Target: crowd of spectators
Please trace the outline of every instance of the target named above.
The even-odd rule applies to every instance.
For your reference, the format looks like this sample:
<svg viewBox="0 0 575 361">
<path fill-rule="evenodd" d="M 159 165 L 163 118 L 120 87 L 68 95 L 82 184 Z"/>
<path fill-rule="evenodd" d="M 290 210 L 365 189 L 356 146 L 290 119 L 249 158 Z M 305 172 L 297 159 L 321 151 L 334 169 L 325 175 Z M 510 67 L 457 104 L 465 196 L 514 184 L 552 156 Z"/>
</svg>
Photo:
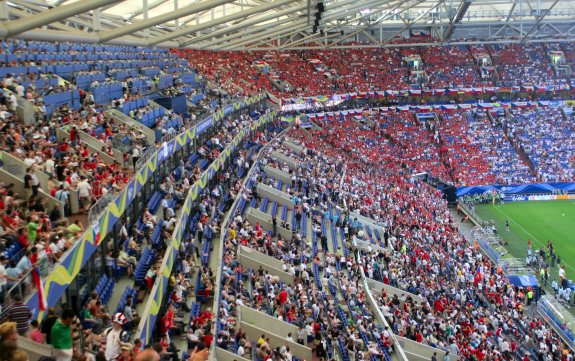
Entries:
<svg viewBox="0 0 575 361">
<path fill-rule="evenodd" d="M 207 159 L 208 163 L 201 168 L 196 165 L 182 162 L 159 187 L 165 196 L 157 213 L 145 209 L 133 227 L 124 223 L 120 229 L 119 245 L 108 244 L 108 249 L 120 249 L 106 253 L 105 272 L 109 280 L 127 276 L 132 277 L 150 243 L 155 253 L 156 261 L 150 264 L 143 285 L 150 289 L 159 273 L 166 246 L 177 223 L 176 212 L 186 196 L 190 185 L 198 181 L 202 171 L 230 143 L 234 136 L 252 122 L 251 116 L 242 115 L 235 119 L 223 119 L 221 129 L 214 134 L 198 153 L 200 159 Z M 56 248 L 61 244 L 69 248 L 84 229 L 78 220 L 69 225 L 61 216 L 52 222 L 36 195 L 40 187 L 35 182 L 36 177 L 32 172 L 33 163 L 25 179 L 30 186 L 21 197 L 13 192 L 13 185 L 2 185 L 2 250 L 9 248 L 14 244 L 21 244 L 24 256 L 18 260 L 0 255 L 3 285 L 1 296 L 7 297 L 6 291 L 26 276 L 33 267 L 42 267 L 48 260 L 55 262 L 65 249 Z M 128 296 L 124 307 L 116 313 L 106 304 L 108 296 L 94 292 L 86 302 L 80 315 L 76 317 L 73 312 L 64 310 L 61 314 L 65 334 L 83 333 L 86 349 L 91 351 L 81 356 L 76 354 L 80 348 L 78 344 L 68 343 L 68 337 L 51 341 L 49 335 L 58 317 L 52 310 L 40 326 L 36 321 L 30 322 L 31 314 L 29 309 L 19 322 L 22 326 L 21 335 L 27 335 L 36 342 L 52 344 L 57 354 L 67 360 L 74 352 L 74 360 L 82 360 L 92 352 L 103 352 L 104 360 L 110 360 L 120 354 L 119 359 L 131 360 L 135 353 L 140 351 L 141 345 L 129 344 L 129 336 L 121 336 L 125 330 L 132 330 L 139 320 L 134 308 L 135 301 L 133 296 Z M 192 256 L 197 255 L 196 263 L 201 261 L 198 252 L 205 240 L 202 235 L 209 227 L 213 238 L 219 231 L 218 224 L 227 206 L 233 201 L 234 191 L 232 185 L 238 181 L 227 172 L 218 184 L 199 201 L 198 209 L 201 213 L 197 227 L 189 242 L 184 242 L 181 249 L 189 251 L 180 253 L 183 272 L 176 277 L 173 299 L 175 308 L 187 311 L 188 280 L 195 268 Z M 20 296 L 11 294 L 10 300 L 15 303 L 3 308 L 2 319 L 16 320 L 11 313 L 22 304 Z M 177 360 L 176 348 L 165 335 L 160 342 L 159 354 L 170 355 Z M 273 134 L 266 132 L 254 134 L 250 144 L 258 145 L 266 142 Z M 27 277 L 21 287 L 32 288 L 31 280 Z M 161 229 L 158 243 L 153 240 L 157 227 Z M 115 342 L 116 336 L 108 336 L 113 333 L 120 334 L 120 342 Z M 72 318 L 78 320 L 77 329 L 73 325 Z M 242 169 L 236 177 L 241 177 L 246 169 Z M 177 321 L 166 324 L 177 325 Z M 87 181 L 81 176 L 81 183 Z M 209 271 L 199 272 L 208 275 Z M 165 330 L 166 335 L 172 326 Z"/>
<path fill-rule="evenodd" d="M 535 179 L 525 161 L 520 158 L 513 146 L 513 142 L 504 131 L 500 123 L 500 118 L 496 115 L 490 120 L 486 112 L 466 112 L 465 114 L 469 131 L 467 133 L 471 143 L 477 147 L 481 148 L 485 159 L 488 163 L 491 171 L 499 184 L 519 184 L 533 182 Z"/>
<path fill-rule="evenodd" d="M 296 359 L 290 348 L 290 342 L 311 346 L 319 360 L 328 360 L 340 350 L 356 360 L 381 359 L 392 350 L 388 334 L 380 339 L 374 324 L 373 315 L 366 302 L 364 292 L 359 289 L 359 268 L 355 267 L 340 266 L 339 259 L 342 249 L 327 246 L 326 222 L 337 222 L 336 212 L 326 220 L 323 215 L 331 204 L 331 199 L 339 194 L 338 186 L 343 174 L 342 163 L 311 151 L 299 155 L 277 142 L 268 149 L 267 156 L 256 166 L 256 170 L 241 193 L 243 205 L 236 212 L 228 228 L 223 258 L 221 302 L 218 317 L 218 346 L 248 358 L 284 360 Z M 264 231 L 260 224 L 248 222 L 243 213 L 246 204 L 258 208 L 263 199 L 257 194 L 257 183 L 273 184 L 274 180 L 259 172 L 265 165 L 280 169 L 289 170 L 293 182 L 284 189 L 293 198 L 296 207 L 287 211 L 292 213 L 294 227 L 279 219 L 273 230 Z M 282 335 L 286 342 L 271 341 L 264 333 L 259 340 L 251 339 L 238 327 L 238 309 L 240 305 L 247 306 L 298 326 L 298 333 Z M 295 284 L 287 284 L 278 277 L 263 270 L 249 270 L 238 264 L 237 253 L 241 246 L 246 250 L 257 251 L 283 261 L 283 270 L 295 277 Z M 298 169 L 291 169 L 272 157 L 273 150 L 298 160 Z M 280 227 L 293 230 L 291 239 L 282 237 L 276 230 Z M 310 222 L 313 234 L 308 234 L 306 222 Z M 323 251 L 319 252 L 320 243 Z"/>
<path fill-rule="evenodd" d="M 481 46 L 477 45 L 465 45 L 442 47 L 406 47 L 371 49 L 361 48 L 317 50 L 309 50 L 234 52 L 215 52 L 200 50 L 177 50 L 178 55 L 186 58 L 211 80 L 227 79 L 226 89 L 235 94 L 240 88 L 246 93 L 264 90 L 282 98 L 362 92 L 381 90 L 406 90 L 415 87 L 431 88 L 474 87 L 551 85 L 566 82 L 565 75 L 556 74 L 547 51 L 558 47 L 565 50 L 567 61 L 572 61 L 571 51 L 568 46 L 558 45 L 554 47 L 531 43 Z M 414 57 L 421 61 L 416 70 L 406 59 Z M 289 86 L 277 86 L 271 81 L 278 81 Z M 396 39 L 393 43 L 402 43 L 413 39 L 403 41 Z M 429 38 L 423 38 L 419 41 L 430 42 Z M 487 64 L 483 64 L 483 56 L 487 57 Z"/>
<path fill-rule="evenodd" d="M 236 328 L 237 305 L 246 305 L 299 325 L 301 334 L 285 336 L 312 346 L 317 356 L 327 358 L 336 348 L 343 348 L 358 361 L 373 355 L 379 358 L 392 351 L 388 331 L 376 327 L 359 285 L 361 267 L 370 276 L 419 297 L 397 300 L 383 293 L 377 298 L 382 311 L 396 333 L 466 357 L 481 359 L 508 359 L 517 348 L 551 358 L 565 350 L 561 341 L 541 322 L 531 319 L 527 296 L 510 286 L 498 270 L 459 235 L 439 194 L 428 186 L 405 180 L 413 172 L 426 171 L 459 184 L 490 183 L 498 179 L 508 183 L 530 181 L 529 171 L 508 144 L 520 144 L 545 182 L 573 179 L 573 119 L 545 109 L 511 110 L 512 118 L 491 124 L 478 113 L 442 112 L 436 120 L 422 125 L 410 112 L 318 121 L 321 129 L 313 131 L 293 130 L 289 134 L 310 150 L 300 155 L 276 143 L 271 149 L 298 159 L 299 169 L 291 171 L 268 155 L 263 163 L 290 171 L 294 179 L 287 191 L 295 200 L 294 217 L 309 219 L 313 232 L 307 236 L 297 221 L 291 239 L 282 239 L 245 220 L 239 211 L 226 231 L 221 307 L 218 311 L 218 333 L 212 335 L 211 310 L 204 310 L 191 319 L 188 331 L 189 346 L 208 345 L 215 339 L 219 346 L 246 355 L 292 359 L 289 345 L 271 345 L 264 335 L 256 344 Z M 38 124 L 28 125 L 18 119 L 11 93 L 5 92 L 0 115 L 0 147 L 26 164 L 23 195 L 15 193 L 13 184 L 0 184 L 0 246 L 4 251 L 19 247 L 22 258 L 0 256 L 6 276 L 3 291 L 27 276 L 35 265 L 48 269 L 85 231 L 81 222 L 69 220 L 71 192 L 78 192 L 82 212 L 105 193 L 121 191 L 131 176 L 127 160 L 104 162 L 102 155 L 114 156 L 112 138 L 125 134 L 134 139 L 142 137 L 102 113 L 88 93 L 82 93 L 82 106 L 76 110 L 63 106 L 52 114 L 39 110 Z M 400 57 L 419 54 L 434 75 L 428 81 L 447 85 L 480 81 L 465 48 L 449 48 L 449 62 L 455 71 L 436 61 L 428 50 L 406 48 L 333 50 L 320 52 L 295 52 L 286 58 L 272 53 L 272 72 L 295 87 L 296 95 L 381 89 L 382 84 L 409 87 L 409 70 Z M 192 238 L 183 244 L 182 269 L 174 278 L 172 304 L 162 319 L 162 353 L 177 354 L 167 331 L 185 327 L 178 311 L 185 310 L 193 257 L 207 257 L 199 252 L 207 229 L 217 234 L 224 211 L 238 197 L 257 206 L 261 200 L 253 185 L 267 180 L 258 173 L 250 179 L 252 187 L 241 187 L 241 176 L 254 162 L 252 153 L 242 152 L 234 173 L 226 173 L 198 205 L 201 215 Z M 176 223 L 175 210 L 192 184 L 200 178 L 202 168 L 182 163 L 180 177 L 169 176 L 160 187 L 175 207 L 163 207 L 161 216 L 145 210 L 137 228 L 124 227 L 122 251 L 106 255 L 111 278 L 116 266 L 129 276 L 135 271 L 145 245 L 158 226 L 163 229 L 157 259 L 162 260 L 164 240 L 169 239 Z M 277 91 L 254 64 L 260 53 L 212 53 L 186 50 L 178 54 L 191 57 L 195 66 L 230 91 L 237 92 L 237 86 Z M 544 49 L 535 45 L 511 61 L 514 46 L 490 48 L 503 82 L 523 76 L 525 83 L 537 83 L 550 74 Z M 237 262 L 237 249 L 242 245 L 285 261 L 285 270 L 298 278 L 291 286 L 268 273 L 243 269 Z M 97 295 L 86 304 L 83 318 L 92 319 L 93 333 L 86 336 L 96 346 L 109 326 L 114 330 L 136 319 L 129 308 L 118 315 L 101 308 Z M 387 254 L 364 252 L 360 258 L 354 258 L 354 240 L 375 241 L 348 218 L 350 210 L 372 218 L 389 230 L 390 238 L 380 245 L 389 250 Z M 201 158 L 213 160 L 251 119 L 225 120 L 222 130 L 197 150 Z M 212 270 L 204 265 L 198 271 L 203 296 L 209 296 L 217 284 Z M 22 324 L 0 326 L 1 348 L 8 347 L 7 356 L 17 359 L 5 342 L 14 326 L 20 334 L 29 334 Z M 93 150 L 81 142 L 80 130 L 102 141 L 102 149 Z M 20 95 L 23 80 L 7 76 L 3 87 Z M 75 315 L 63 310 L 58 328 L 69 328 Z M 323 246 L 328 233 L 341 230 L 346 237 L 334 238 L 334 247 Z M 149 288 L 160 269 L 156 262 L 146 273 L 146 284 Z M 29 337 L 41 342 L 46 334 L 36 322 Z M 47 209 L 42 194 L 50 194 L 63 204 Z M 319 58 L 332 75 L 327 77 L 308 60 Z M 68 125 L 68 137 L 58 141 L 55 129 Z M 69 84 L 44 89 L 44 93 L 70 91 Z M 34 100 L 39 94 L 32 84 L 23 94 Z M 327 299 L 341 297 L 348 308 L 336 307 Z M 258 134 L 253 143 L 266 143 L 272 134 Z M 129 113 L 133 118 L 146 114 L 146 106 Z M 44 186 L 38 178 L 39 171 L 51 179 Z M 354 60 L 350 65 L 337 60 L 343 56 Z M 307 83 L 319 75 L 328 81 Z M 125 95 L 114 106 L 134 99 Z M 378 67 L 375 60 L 387 62 L 390 67 Z M 236 87 L 221 79 L 237 79 Z M 34 288 L 28 277 L 22 287 Z M 129 89 L 129 77 L 120 81 Z M 320 241 L 324 252 L 317 252 Z"/>
<path fill-rule="evenodd" d="M 478 69 L 477 64 L 468 47 L 464 46 L 432 47 L 421 47 L 420 52 L 424 60 L 424 68 L 426 76 L 424 82 L 425 86 L 431 88 L 447 88 L 477 86 L 493 86 L 493 82 L 489 79 L 485 80 L 481 78 L 481 73 Z M 443 56 L 437 56 L 440 52 Z"/>
<path fill-rule="evenodd" d="M 555 182 L 568 181 L 573 178 L 572 114 L 561 109 L 544 106 L 537 108 L 511 108 L 509 119 L 505 114 L 478 109 L 470 110 L 435 110 L 432 117 L 419 119 L 417 111 L 381 112 L 376 109 L 367 109 L 360 115 L 314 116 L 313 121 L 321 128 L 311 128 L 308 132 L 323 139 L 322 143 L 309 143 L 309 148 L 320 149 L 327 144 L 351 154 L 356 154 L 365 160 L 388 162 L 397 162 L 414 173 L 424 172 L 459 186 L 494 184 L 522 184 L 536 181 Z M 532 161 L 535 168 L 529 167 Z"/>
<path fill-rule="evenodd" d="M 374 219 L 389 232 L 389 239 L 382 240 L 364 233 L 357 233 L 359 239 L 388 247 L 386 251 L 362 251 L 358 260 L 367 275 L 406 292 L 405 299 L 396 300 L 384 293 L 378 296 L 382 312 L 398 334 L 445 349 L 456 355 L 483 360 L 512 359 L 514 351 L 520 350 L 520 358 L 527 352 L 541 359 L 563 359 L 570 353 L 559 337 L 543 322 L 533 315 L 532 290 L 522 290 L 511 286 L 499 269 L 483 256 L 477 246 L 470 244 L 460 235 L 440 193 L 426 184 L 407 180 L 399 169 L 363 160 L 356 155 L 347 163 L 346 180 L 349 176 L 352 181 L 343 185 L 349 210 Z M 306 145 L 312 142 L 311 138 L 299 137 Z"/>
<path fill-rule="evenodd" d="M 459 111 L 444 111 L 438 114 L 438 122 L 427 122 L 426 124 L 432 133 L 440 154 L 447 168 L 453 170 L 453 179 L 456 184 L 470 185 L 473 184 L 491 184 L 495 182 L 496 178 L 486 159 L 486 154 L 482 153 L 482 148 L 472 143 L 469 138 L 472 135 L 467 123 L 467 113 Z"/>
<path fill-rule="evenodd" d="M 539 85 L 555 84 L 555 78 L 553 68 L 548 56 L 545 51 L 542 44 L 531 44 L 527 46 L 520 44 L 498 44 L 496 45 L 487 45 L 493 63 L 497 70 L 499 77 L 502 86 Z"/>
<path fill-rule="evenodd" d="M 541 181 L 548 182 L 572 181 L 575 176 L 575 169 L 573 165 L 573 156 L 575 149 L 575 127 L 573 123 L 573 116 L 568 116 L 560 109 L 552 109 L 544 107 L 530 109 L 522 108 L 511 110 L 511 119 L 501 119 L 511 137 L 521 144 L 527 155 L 533 164 Z"/>
</svg>

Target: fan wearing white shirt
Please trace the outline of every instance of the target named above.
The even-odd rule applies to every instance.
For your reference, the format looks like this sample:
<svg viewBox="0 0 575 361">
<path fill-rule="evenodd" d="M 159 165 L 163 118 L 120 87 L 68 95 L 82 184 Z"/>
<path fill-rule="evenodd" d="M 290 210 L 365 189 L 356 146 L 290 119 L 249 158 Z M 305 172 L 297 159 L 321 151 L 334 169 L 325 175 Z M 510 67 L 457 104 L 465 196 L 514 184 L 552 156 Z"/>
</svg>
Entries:
<svg viewBox="0 0 575 361">
<path fill-rule="evenodd" d="M 80 181 L 77 185 L 77 189 L 79 193 L 79 196 L 80 204 L 82 207 L 82 211 L 86 211 L 90 208 L 91 204 L 91 200 L 90 199 L 92 187 L 91 186 L 88 182 L 85 176 L 81 176 Z"/>
</svg>

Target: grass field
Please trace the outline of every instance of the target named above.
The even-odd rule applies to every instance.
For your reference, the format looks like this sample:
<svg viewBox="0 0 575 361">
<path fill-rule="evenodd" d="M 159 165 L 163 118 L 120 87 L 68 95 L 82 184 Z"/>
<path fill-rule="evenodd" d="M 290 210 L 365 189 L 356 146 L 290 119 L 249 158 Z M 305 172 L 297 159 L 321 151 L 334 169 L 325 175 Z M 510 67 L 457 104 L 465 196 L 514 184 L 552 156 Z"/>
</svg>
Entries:
<svg viewBox="0 0 575 361">
<path fill-rule="evenodd" d="M 541 201 L 513 202 L 500 205 L 476 205 L 476 212 L 484 220 L 489 221 L 494 220 L 499 234 L 509 244 L 508 248 L 512 256 L 522 258 L 526 256 L 528 245 L 528 239 L 532 240 L 533 251 L 542 247 L 546 247 L 548 239 L 552 242 L 557 254 L 561 257 L 561 263 L 566 265 L 566 274 L 568 279 L 575 280 L 575 200 L 562 200 L 560 201 Z M 510 232 L 505 232 L 505 222 L 508 218 L 510 222 Z M 552 279 L 558 278 L 556 266 L 551 273 Z"/>
</svg>

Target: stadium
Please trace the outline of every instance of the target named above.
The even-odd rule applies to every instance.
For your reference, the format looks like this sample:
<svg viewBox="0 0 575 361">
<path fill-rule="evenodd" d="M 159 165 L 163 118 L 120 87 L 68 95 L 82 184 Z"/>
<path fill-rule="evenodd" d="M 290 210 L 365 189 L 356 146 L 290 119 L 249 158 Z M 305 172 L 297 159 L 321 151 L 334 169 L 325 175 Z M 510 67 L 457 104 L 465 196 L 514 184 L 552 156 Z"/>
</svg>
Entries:
<svg viewBox="0 0 575 361">
<path fill-rule="evenodd" d="M 161 361 L 304 361 L 410 361 L 414 360 L 569 361 L 575 353 L 575 266 L 573 238 L 575 221 L 575 3 L 571 0 L 408 0 L 3 0 L 0 9 L 0 361 Z"/>
</svg>

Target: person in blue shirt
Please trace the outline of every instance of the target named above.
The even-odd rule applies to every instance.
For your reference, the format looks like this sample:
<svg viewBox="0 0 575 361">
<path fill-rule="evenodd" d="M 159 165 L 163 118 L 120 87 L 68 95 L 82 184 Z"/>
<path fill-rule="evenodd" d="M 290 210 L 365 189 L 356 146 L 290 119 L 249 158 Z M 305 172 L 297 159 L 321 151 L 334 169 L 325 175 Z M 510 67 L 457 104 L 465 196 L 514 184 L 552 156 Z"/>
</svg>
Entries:
<svg viewBox="0 0 575 361">
<path fill-rule="evenodd" d="M 336 214 L 338 213 L 334 213 L 332 217 L 332 220 L 333 224 L 337 224 L 338 218 L 339 220 L 339 216 Z"/>
<path fill-rule="evenodd" d="M 32 249 L 30 250 L 26 250 L 23 257 L 21 258 L 16 267 L 22 275 L 26 273 L 33 268 L 33 265 L 30 258 L 33 252 L 35 253 L 36 251 L 36 247 L 32 247 Z"/>
<path fill-rule="evenodd" d="M 331 217 L 330 211 L 328 210 L 327 209 L 324 215 L 325 220 L 328 222 L 330 221 Z"/>
</svg>

